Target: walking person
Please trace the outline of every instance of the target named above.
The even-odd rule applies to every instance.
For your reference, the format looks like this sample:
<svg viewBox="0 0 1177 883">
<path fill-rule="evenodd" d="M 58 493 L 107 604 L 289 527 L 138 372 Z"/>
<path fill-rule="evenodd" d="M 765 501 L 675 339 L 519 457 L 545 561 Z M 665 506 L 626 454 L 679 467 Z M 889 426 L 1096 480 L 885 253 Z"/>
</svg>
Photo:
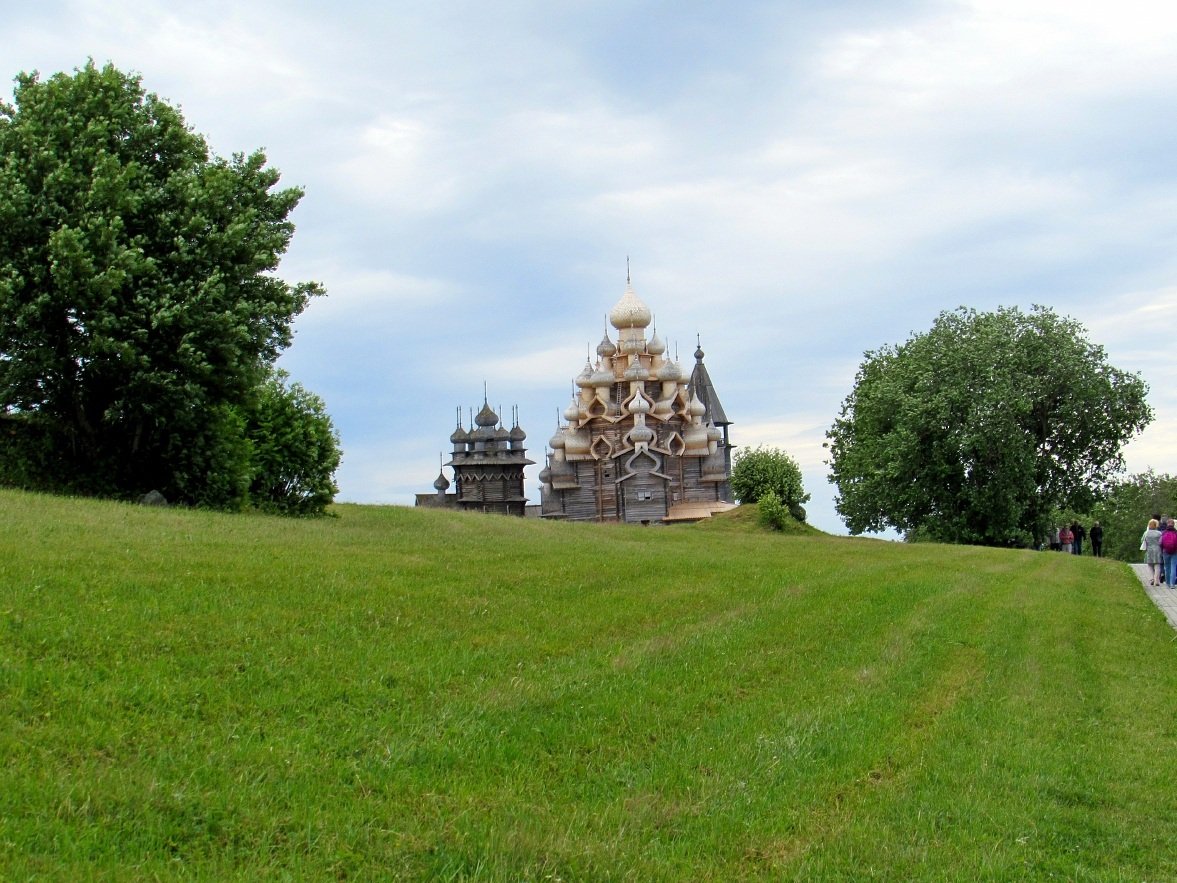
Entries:
<svg viewBox="0 0 1177 883">
<path fill-rule="evenodd" d="M 1165 583 L 1171 587 L 1177 584 L 1177 524 L 1170 520 L 1161 531 L 1160 545 L 1162 557 L 1162 567 Z"/>
<path fill-rule="evenodd" d="M 1095 521 L 1092 526 L 1089 534 L 1093 556 L 1102 558 L 1103 529 L 1099 522 Z"/>
<path fill-rule="evenodd" d="M 1160 546 L 1161 532 L 1158 528 L 1160 522 L 1155 518 L 1149 520 L 1147 529 L 1142 536 L 1141 547 L 1145 554 L 1145 563 L 1149 566 L 1150 578 L 1149 586 L 1156 586 L 1160 578 L 1161 550 Z"/>
<path fill-rule="evenodd" d="M 1073 541 L 1072 552 L 1076 555 L 1082 555 L 1082 547 L 1083 541 L 1086 536 L 1086 531 L 1082 524 L 1076 520 L 1071 524 L 1071 529 L 1073 536 Z"/>
<path fill-rule="evenodd" d="M 1060 529 L 1056 526 L 1052 526 L 1050 533 L 1050 547 L 1051 551 L 1060 551 Z"/>
<path fill-rule="evenodd" d="M 1059 531 L 1059 550 L 1064 553 L 1070 553 L 1073 540 L 1073 535 L 1070 527 L 1064 524 Z"/>
<path fill-rule="evenodd" d="M 1169 526 L 1173 524 L 1173 520 L 1167 515 L 1162 514 L 1159 519 L 1158 528 L 1162 535 L 1162 541 L 1164 533 Z M 1167 583 L 1167 567 L 1164 561 L 1164 553 L 1162 547 L 1162 561 L 1158 581 L 1158 585 L 1163 585 Z"/>
</svg>

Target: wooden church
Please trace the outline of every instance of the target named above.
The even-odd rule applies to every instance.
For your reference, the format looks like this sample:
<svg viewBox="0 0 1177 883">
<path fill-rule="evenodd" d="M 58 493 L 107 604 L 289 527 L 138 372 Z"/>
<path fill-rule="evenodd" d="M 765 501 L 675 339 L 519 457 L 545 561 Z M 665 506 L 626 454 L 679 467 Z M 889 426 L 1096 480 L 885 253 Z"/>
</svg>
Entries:
<svg viewBox="0 0 1177 883">
<path fill-rule="evenodd" d="M 598 346 L 596 365 L 588 361 L 575 380 L 577 390 L 550 445 L 546 466 L 541 472 L 541 517 L 581 521 L 655 523 L 698 520 L 732 507 L 731 458 L 727 419 L 705 367 L 701 347 L 695 351 L 696 363 L 690 377 L 668 353 L 666 343 L 656 334 L 645 336 L 652 319 L 651 310 L 638 298 L 628 277 L 624 294 L 608 315 L 617 336 L 616 342 L 607 334 Z"/>
<path fill-rule="evenodd" d="M 416 500 L 417 506 L 455 508 L 472 511 L 522 516 L 526 513 L 525 467 L 535 463 L 526 457 L 524 445 L 526 434 L 520 426 L 516 415 L 512 428 L 508 431 L 485 399 L 482 409 L 471 417 L 469 430 L 463 427 L 459 408 L 457 426 L 450 437 L 453 448 L 451 460 L 445 464 L 453 469 L 455 493 L 447 493 L 450 485 L 443 468 L 434 483 L 434 495 L 418 494 Z"/>
</svg>

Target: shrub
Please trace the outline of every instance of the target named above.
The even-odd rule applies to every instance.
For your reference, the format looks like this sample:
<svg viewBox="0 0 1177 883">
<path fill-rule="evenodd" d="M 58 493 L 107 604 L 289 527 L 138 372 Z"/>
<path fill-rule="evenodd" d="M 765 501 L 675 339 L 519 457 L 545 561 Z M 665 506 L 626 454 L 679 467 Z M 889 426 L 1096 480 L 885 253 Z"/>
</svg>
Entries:
<svg viewBox="0 0 1177 883">
<path fill-rule="evenodd" d="M 776 492 L 769 488 L 761 495 L 757 505 L 757 515 L 758 521 L 762 526 L 779 531 L 785 528 L 786 520 L 790 518 L 789 512 Z"/>
<path fill-rule="evenodd" d="M 779 503 L 799 521 L 804 521 L 805 512 L 801 505 L 810 499 L 810 495 L 805 493 L 800 469 L 795 460 L 781 449 L 757 447 L 739 451 L 735 457 L 731 482 L 733 492 L 740 503 L 757 503 L 769 490 L 775 494 Z"/>
</svg>

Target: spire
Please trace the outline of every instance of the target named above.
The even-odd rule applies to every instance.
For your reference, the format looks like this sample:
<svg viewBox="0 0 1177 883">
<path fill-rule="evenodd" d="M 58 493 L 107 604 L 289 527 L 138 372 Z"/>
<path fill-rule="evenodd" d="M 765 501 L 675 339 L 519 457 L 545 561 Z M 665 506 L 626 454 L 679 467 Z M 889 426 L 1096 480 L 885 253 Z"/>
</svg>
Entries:
<svg viewBox="0 0 1177 883">
<path fill-rule="evenodd" d="M 732 423 L 727 417 L 719 400 L 708 372 L 703 362 L 704 353 L 701 348 L 701 341 L 697 334 L 697 348 L 695 353 L 696 363 L 689 382 L 689 391 L 692 398 L 696 397 L 705 407 L 703 423 L 712 423 L 718 426 L 726 426 Z"/>
<path fill-rule="evenodd" d="M 509 434 L 512 445 L 512 449 L 518 449 L 522 447 L 522 442 L 526 440 L 527 436 L 525 431 L 519 425 L 519 406 L 514 404 L 512 414 L 513 424 Z"/>
<path fill-rule="evenodd" d="M 627 285 L 631 284 L 630 258 L 628 254 L 626 258 L 627 276 Z"/>
</svg>

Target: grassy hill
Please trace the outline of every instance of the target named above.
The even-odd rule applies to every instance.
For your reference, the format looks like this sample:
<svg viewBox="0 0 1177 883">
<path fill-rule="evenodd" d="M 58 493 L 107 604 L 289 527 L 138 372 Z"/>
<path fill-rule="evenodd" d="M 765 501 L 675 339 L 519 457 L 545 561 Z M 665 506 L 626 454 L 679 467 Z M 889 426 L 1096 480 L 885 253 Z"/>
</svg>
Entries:
<svg viewBox="0 0 1177 883">
<path fill-rule="evenodd" d="M 218 879 L 692 880 L 771 879 L 1177 879 L 1177 639 L 1122 563 L 1061 555 L 762 533 L 734 526 L 651 528 L 559 524 L 388 507 L 338 506 L 335 517 L 311 522 L 159 509 L 0 492 L 0 879 Z"/>
</svg>

